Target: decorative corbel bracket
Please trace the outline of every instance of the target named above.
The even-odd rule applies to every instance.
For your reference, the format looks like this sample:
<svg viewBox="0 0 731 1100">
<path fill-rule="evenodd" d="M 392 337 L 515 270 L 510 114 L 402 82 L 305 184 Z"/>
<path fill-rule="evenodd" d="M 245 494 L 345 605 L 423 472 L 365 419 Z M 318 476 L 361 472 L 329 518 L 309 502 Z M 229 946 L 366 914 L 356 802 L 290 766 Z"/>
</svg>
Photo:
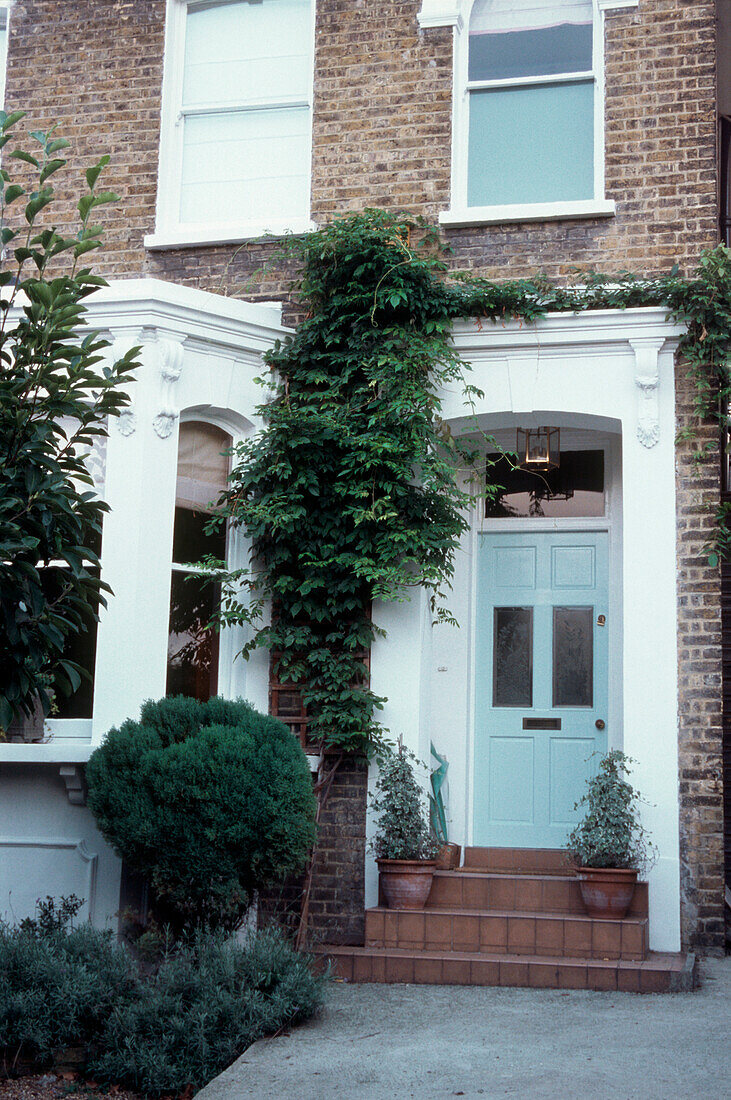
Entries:
<svg viewBox="0 0 731 1100">
<path fill-rule="evenodd" d="M 153 420 L 153 426 L 156 433 L 162 440 L 171 436 L 175 422 L 179 415 L 179 410 L 174 400 L 175 386 L 181 376 L 184 358 L 184 335 L 170 334 L 157 339 L 158 362 L 161 382 L 162 407 Z"/>
<path fill-rule="evenodd" d="M 637 436 L 641 444 L 647 448 L 653 447 L 658 441 L 660 436 L 658 395 L 659 375 L 658 355 L 665 342 L 665 338 L 648 338 L 631 339 L 630 343 L 635 354 L 635 383 L 638 389 L 637 402 Z"/>
<path fill-rule="evenodd" d="M 59 769 L 59 773 L 65 784 L 68 799 L 71 804 L 82 806 L 86 805 L 87 795 L 87 788 L 83 768 L 78 765 L 62 765 Z"/>
</svg>

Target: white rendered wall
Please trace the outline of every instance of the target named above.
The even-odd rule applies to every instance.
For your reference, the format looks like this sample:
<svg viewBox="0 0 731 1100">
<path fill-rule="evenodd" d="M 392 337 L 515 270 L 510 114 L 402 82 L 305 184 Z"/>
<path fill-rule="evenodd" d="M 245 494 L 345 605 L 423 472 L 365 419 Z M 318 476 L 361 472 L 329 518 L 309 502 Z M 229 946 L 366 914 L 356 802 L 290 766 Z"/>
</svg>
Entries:
<svg viewBox="0 0 731 1100">
<path fill-rule="evenodd" d="M 674 350 L 680 329 L 669 324 L 661 308 L 551 316 L 535 325 L 462 324 L 455 330 L 455 344 L 472 368 L 469 381 L 484 391 L 471 414 L 457 388 L 444 395 L 444 414 L 454 433 L 550 423 L 581 431 L 592 430 L 621 440 L 621 456 L 613 452 L 609 468 L 622 483 L 613 486 L 611 612 L 617 645 L 610 664 L 609 738 L 636 760 L 632 779 L 648 800 L 642 816 L 660 853 L 650 877 L 650 936 L 653 950 L 680 949 L 677 746 L 677 661 L 674 443 Z M 395 606 L 377 620 L 393 632 L 380 643 L 371 678 L 373 691 L 390 697 L 384 720 L 393 716 L 409 727 L 411 743 L 424 739 L 425 718 L 436 747 L 449 758 L 451 839 L 470 844 L 473 707 L 481 705 L 474 683 L 472 560 L 480 523 L 475 513 L 472 532 L 464 538 L 457 558 L 451 606 L 461 627 L 435 627 L 430 648 L 424 645 L 419 617 Z M 420 662 L 430 680 L 428 717 L 417 713 L 416 700 L 425 697 L 415 682 Z M 413 699 L 413 714 L 403 701 Z M 394 690 L 402 701 L 391 703 Z"/>
<path fill-rule="evenodd" d="M 16 765 L 4 765 L 0 773 L 0 919 L 15 922 L 35 913 L 36 901 L 50 895 L 57 900 L 63 895 L 74 894 L 85 902 L 79 919 L 91 919 L 99 927 L 116 928 L 116 917 L 119 906 L 120 862 L 99 833 L 87 807 L 70 804 L 57 767 Z"/>
<path fill-rule="evenodd" d="M 258 427 L 255 409 L 265 396 L 253 379 L 263 371 L 262 355 L 283 335 L 280 306 L 255 305 L 151 279 L 119 281 L 96 293 L 89 302 L 89 324 L 108 335 L 110 360 L 139 344 L 141 365 L 130 388 L 131 405 L 111 426 L 105 454 L 104 496 L 112 510 L 105 516 L 101 557 L 102 575 L 114 590 L 98 628 L 92 721 L 51 721 L 51 740 L 41 745 L 0 744 L 0 915 L 19 920 L 33 911 L 36 897 L 74 893 L 87 899 L 84 915 L 103 927 L 113 919 L 119 905 L 120 862 L 102 839 L 86 806 L 69 802 L 63 771 L 71 771 L 72 798 L 80 799 L 82 764 L 112 726 L 137 715 L 144 700 L 165 695 L 178 430 L 181 419 L 209 420 L 228 432 L 236 443 Z M 224 631 L 220 643 L 219 692 L 230 697 L 243 696 L 264 712 L 268 707 L 268 653 L 259 650 L 249 662 L 233 659 L 245 638 L 242 632 Z M 237 532 L 228 540 L 235 564 L 247 564 L 247 546 Z"/>
</svg>

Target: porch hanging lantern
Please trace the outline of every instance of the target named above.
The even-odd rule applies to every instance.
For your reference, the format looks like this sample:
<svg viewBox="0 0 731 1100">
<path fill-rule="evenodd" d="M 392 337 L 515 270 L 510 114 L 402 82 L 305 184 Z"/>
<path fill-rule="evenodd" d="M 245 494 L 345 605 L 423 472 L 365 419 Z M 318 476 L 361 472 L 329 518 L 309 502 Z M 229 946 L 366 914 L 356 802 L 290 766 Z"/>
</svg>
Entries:
<svg viewBox="0 0 731 1100">
<path fill-rule="evenodd" d="M 560 428 L 546 426 L 533 429 L 517 428 L 516 452 L 519 458 L 519 468 L 529 472 L 546 471 L 551 469 L 558 468 L 560 460 Z"/>
</svg>

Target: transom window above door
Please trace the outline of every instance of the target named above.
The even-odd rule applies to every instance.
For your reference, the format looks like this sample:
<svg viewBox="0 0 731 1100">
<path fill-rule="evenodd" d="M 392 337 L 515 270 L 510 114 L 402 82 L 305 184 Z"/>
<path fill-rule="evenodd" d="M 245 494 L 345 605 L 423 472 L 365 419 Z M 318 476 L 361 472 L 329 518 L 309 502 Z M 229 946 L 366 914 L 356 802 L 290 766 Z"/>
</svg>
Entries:
<svg viewBox="0 0 731 1100">
<path fill-rule="evenodd" d="M 526 471 L 505 455 L 493 454 L 487 458 L 487 483 L 498 486 L 497 493 L 486 497 L 485 516 L 491 519 L 577 517 L 599 517 L 605 515 L 605 486 L 604 451 L 598 450 L 561 451 L 559 467 L 542 472 Z"/>
<path fill-rule="evenodd" d="M 168 0 L 168 12 L 156 232 L 145 240 L 147 247 L 242 239 L 263 234 L 309 230 L 312 78 L 312 0 L 222 0 L 215 2 Z"/>
</svg>

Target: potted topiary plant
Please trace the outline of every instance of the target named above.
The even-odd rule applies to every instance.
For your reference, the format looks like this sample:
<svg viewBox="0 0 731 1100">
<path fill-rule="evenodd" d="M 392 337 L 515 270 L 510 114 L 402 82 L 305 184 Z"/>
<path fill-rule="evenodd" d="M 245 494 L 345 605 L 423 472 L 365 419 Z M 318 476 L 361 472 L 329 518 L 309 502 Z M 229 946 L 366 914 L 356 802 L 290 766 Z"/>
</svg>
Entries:
<svg viewBox="0 0 731 1100">
<path fill-rule="evenodd" d="M 626 915 L 633 897 L 639 871 L 645 868 L 654 857 L 653 848 L 639 820 L 640 795 L 626 779 L 632 760 L 619 750 L 613 750 L 600 758 L 597 774 L 587 781 L 587 792 L 574 808 L 586 807 L 585 815 L 569 835 L 567 842 L 567 855 L 576 867 L 583 901 L 589 916 L 604 919 L 621 919 Z"/>
<path fill-rule="evenodd" d="M 400 738 L 396 751 L 379 758 L 379 775 L 371 805 L 377 816 L 377 832 L 372 844 L 377 860 L 383 894 L 389 909 L 420 909 L 424 907 L 431 888 L 435 867 L 435 858 L 442 845 L 430 833 L 425 814 L 423 793 L 415 777 L 413 764 L 418 762 L 415 756 L 405 749 Z"/>
</svg>

